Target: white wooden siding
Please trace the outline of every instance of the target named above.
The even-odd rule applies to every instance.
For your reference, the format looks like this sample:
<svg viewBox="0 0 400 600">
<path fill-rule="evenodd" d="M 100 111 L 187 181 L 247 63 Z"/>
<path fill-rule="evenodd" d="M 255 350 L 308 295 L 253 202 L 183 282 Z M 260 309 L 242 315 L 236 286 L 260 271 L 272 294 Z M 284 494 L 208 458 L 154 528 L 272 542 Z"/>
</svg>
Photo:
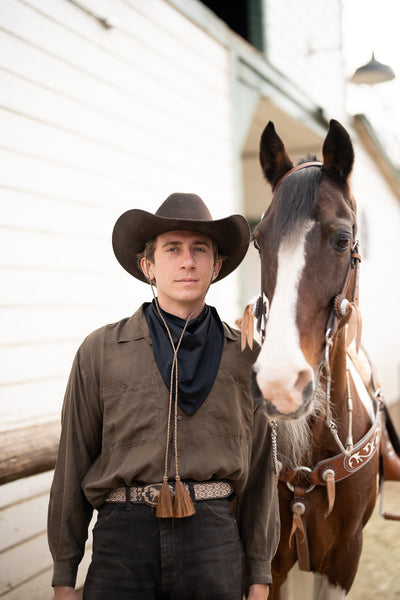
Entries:
<svg viewBox="0 0 400 600">
<path fill-rule="evenodd" d="M 86 2 L 94 11 L 106 10 L 118 26 L 109 31 L 70 2 L 49 0 L 4 0 L 0 5 L 0 127 L 3 133 L 0 145 L 0 246 L 2 286 L 1 303 L 5 327 L 0 349 L 5 361 L 0 380 L 2 397 L 6 400 L 13 384 L 66 377 L 74 351 L 84 335 L 97 326 L 130 313 L 143 298 L 149 297 L 147 288 L 123 273 L 113 256 L 110 241 L 113 224 L 121 212 L 134 206 L 154 210 L 171 191 L 190 190 L 202 194 L 216 217 L 232 212 L 233 180 L 232 166 L 229 58 L 225 49 L 164 2 Z M 13 418 L 35 418 L 37 410 L 28 398 L 24 411 Z"/>
<path fill-rule="evenodd" d="M 378 377 L 387 403 L 398 402 L 400 397 L 400 359 L 399 352 L 400 318 L 399 308 L 400 296 L 400 240 L 399 236 L 400 226 L 400 209 L 399 200 L 395 196 L 374 162 L 361 145 L 356 143 L 356 164 L 352 179 L 353 190 L 358 205 L 360 249 L 363 258 L 360 267 L 360 307 L 363 319 L 363 342 L 375 365 Z M 400 426 L 400 414 L 397 410 L 396 426 Z"/>
<path fill-rule="evenodd" d="M 48 494 L 52 473 L 47 473 L 4 485 L 0 490 L 0 597 L 15 600 L 21 600 L 27 597 L 33 600 L 45 600 L 53 597 L 51 586 L 52 569 L 50 564 L 46 530 Z M 91 549 L 91 530 L 95 521 L 95 516 L 89 528 L 90 533 L 86 547 L 86 553 L 80 567 L 76 586 L 81 588 L 90 559 Z"/>
<path fill-rule="evenodd" d="M 68 0 L 4 0 L 0 1 L 0 355 L 0 430 L 58 417 L 73 356 L 82 339 L 95 328 L 131 314 L 141 301 L 152 299 L 148 286 L 137 282 L 118 265 L 111 248 L 112 225 L 123 211 L 135 207 L 154 211 L 172 191 L 191 191 L 202 195 L 216 219 L 236 211 L 233 166 L 230 59 L 228 50 L 163 0 L 150 0 L 145 2 L 84 0 L 85 6 L 110 18 L 117 25 L 109 30 Z M 51 559 L 45 535 L 50 473 L 0 487 L 0 597 L 9 600 L 51 598 Z M 232 321 L 238 314 L 237 275 L 232 275 L 220 289 L 217 284 L 210 295 L 211 303 L 223 305 L 225 316 Z M 86 555 L 78 582 L 82 583 L 90 554 Z"/>
</svg>

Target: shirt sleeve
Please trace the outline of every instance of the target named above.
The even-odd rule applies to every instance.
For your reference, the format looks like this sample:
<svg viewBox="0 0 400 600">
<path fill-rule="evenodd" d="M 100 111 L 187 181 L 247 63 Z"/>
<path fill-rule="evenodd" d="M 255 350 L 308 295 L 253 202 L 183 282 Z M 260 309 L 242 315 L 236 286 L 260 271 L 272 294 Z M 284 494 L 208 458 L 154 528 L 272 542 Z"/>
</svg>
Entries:
<svg viewBox="0 0 400 600">
<path fill-rule="evenodd" d="M 244 492 L 237 501 L 237 512 L 238 524 L 245 555 L 247 575 L 249 585 L 260 583 L 272 584 L 271 563 L 278 546 L 280 535 L 280 520 L 277 485 L 273 466 L 271 434 L 266 415 L 256 406 L 253 425 L 253 440 L 249 475 Z"/>
<path fill-rule="evenodd" d="M 88 526 L 93 512 L 93 508 L 82 492 L 81 483 L 89 468 L 100 452 L 101 446 L 102 419 L 99 400 L 94 377 L 90 377 L 84 365 L 84 351 L 81 345 L 74 360 L 65 395 L 62 413 L 62 429 L 58 454 L 50 496 L 48 515 L 48 541 L 54 564 L 52 585 L 75 587 L 77 570 L 83 555 L 88 532 Z"/>
</svg>

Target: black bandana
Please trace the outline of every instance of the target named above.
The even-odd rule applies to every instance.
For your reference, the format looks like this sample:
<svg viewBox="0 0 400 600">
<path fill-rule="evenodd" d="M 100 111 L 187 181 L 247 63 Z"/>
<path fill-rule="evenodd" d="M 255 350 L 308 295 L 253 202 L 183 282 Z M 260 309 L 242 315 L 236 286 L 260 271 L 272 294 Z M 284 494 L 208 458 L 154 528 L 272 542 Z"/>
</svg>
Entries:
<svg viewBox="0 0 400 600">
<path fill-rule="evenodd" d="M 192 414 L 201 406 L 208 394 L 214 382 L 218 370 L 224 342 L 224 333 L 222 324 L 215 308 L 206 305 L 197 318 L 190 320 L 184 334 L 178 353 L 178 405 L 188 414 Z M 167 332 L 153 300 L 152 304 L 146 304 L 144 310 L 153 343 L 153 349 L 156 362 L 164 381 L 169 389 L 173 356 L 173 349 Z M 186 322 L 185 320 L 165 312 L 161 311 L 170 331 L 175 347 L 179 340 Z"/>
</svg>

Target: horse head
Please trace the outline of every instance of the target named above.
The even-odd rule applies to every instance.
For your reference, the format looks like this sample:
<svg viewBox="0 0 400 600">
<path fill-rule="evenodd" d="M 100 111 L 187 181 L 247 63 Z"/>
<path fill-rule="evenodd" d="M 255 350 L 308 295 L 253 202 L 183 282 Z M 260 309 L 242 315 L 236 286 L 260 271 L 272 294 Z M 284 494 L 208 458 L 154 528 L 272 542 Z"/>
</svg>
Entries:
<svg viewBox="0 0 400 600">
<path fill-rule="evenodd" d="M 276 132 L 273 123 L 269 122 L 261 136 L 260 147 L 260 161 L 263 172 L 273 191 L 272 201 L 254 232 L 254 244 L 259 251 L 261 262 L 261 284 L 268 308 L 264 342 L 253 369 L 252 393 L 264 403 L 267 413 L 274 418 L 296 419 L 309 413 L 312 409 L 318 385 L 320 367 L 326 347 L 327 330 L 334 320 L 334 336 L 340 338 L 342 326 L 348 317 L 335 306 L 340 299 L 354 300 L 355 286 L 352 268 L 352 254 L 355 244 L 356 222 L 355 205 L 349 185 L 349 178 L 354 162 L 353 146 L 347 132 L 339 122 L 331 120 L 322 151 L 323 159 L 322 163 L 311 160 L 301 162 L 295 168 L 282 141 Z"/>
</svg>

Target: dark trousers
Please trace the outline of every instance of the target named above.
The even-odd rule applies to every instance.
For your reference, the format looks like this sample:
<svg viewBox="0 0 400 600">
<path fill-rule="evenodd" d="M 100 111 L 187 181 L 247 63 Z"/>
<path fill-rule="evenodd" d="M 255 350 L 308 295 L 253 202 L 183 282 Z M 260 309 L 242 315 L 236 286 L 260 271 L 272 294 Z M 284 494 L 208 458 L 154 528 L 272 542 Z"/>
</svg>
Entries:
<svg viewBox="0 0 400 600">
<path fill-rule="evenodd" d="M 241 600 L 243 591 L 243 555 L 236 522 L 232 514 L 230 502 L 225 499 L 196 502 L 196 512 L 193 516 L 181 519 L 158 519 L 155 515 L 155 508 L 141 504 L 132 504 L 129 511 L 124 504 L 116 503 L 105 504 L 100 510 L 93 534 L 93 554 L 83 593 L 83 600 Z"/>
</svg>

